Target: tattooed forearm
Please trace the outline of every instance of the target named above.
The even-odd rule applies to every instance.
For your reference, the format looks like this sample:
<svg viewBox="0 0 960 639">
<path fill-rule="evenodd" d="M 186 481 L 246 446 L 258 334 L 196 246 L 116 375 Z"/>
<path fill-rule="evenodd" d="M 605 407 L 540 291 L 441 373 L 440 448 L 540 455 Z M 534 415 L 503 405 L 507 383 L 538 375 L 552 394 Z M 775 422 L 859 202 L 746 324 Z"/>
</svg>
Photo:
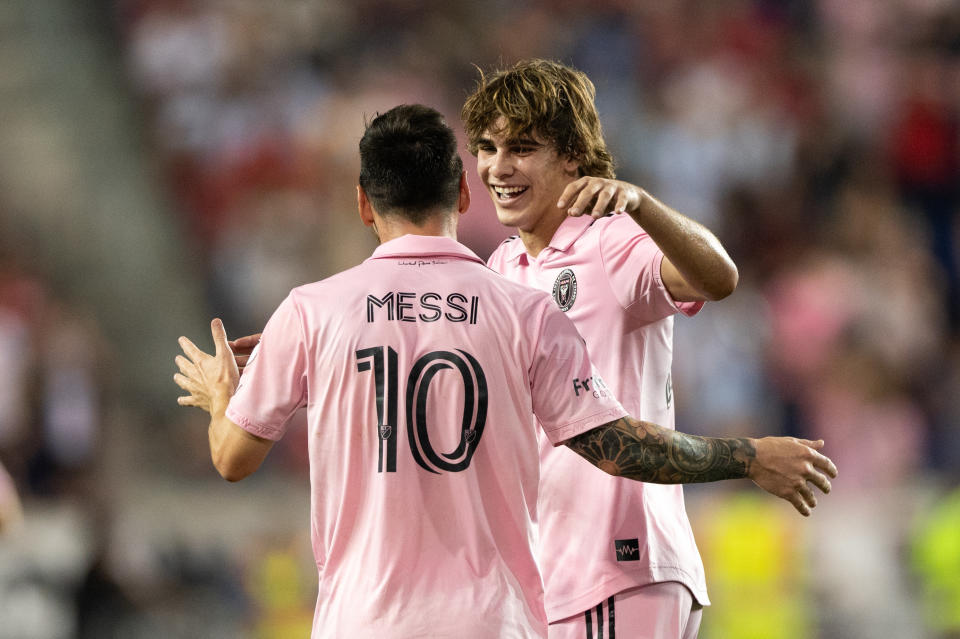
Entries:
<svg viewBox="0 0 960 639">
<path fill-rule="evenodd" d="M 711 438 L 688 435 L 628 417 L 624 417 L 567 440 L 566 445 L 593 464 L 610 474 L 647 482 L 668 484 L 710 482 L 720 480 L 747 477 L 756 452 L 750 441 L 744 438 Z"/>
</svg>

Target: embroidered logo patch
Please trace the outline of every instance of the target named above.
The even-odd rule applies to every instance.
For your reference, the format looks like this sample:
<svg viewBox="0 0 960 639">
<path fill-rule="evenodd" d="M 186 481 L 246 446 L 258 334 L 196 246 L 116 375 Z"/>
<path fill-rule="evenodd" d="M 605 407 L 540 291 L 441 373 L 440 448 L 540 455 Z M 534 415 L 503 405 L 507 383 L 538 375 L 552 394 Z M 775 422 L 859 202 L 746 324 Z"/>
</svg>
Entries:
<svg viewBox="0 0 960 639">
<path fill-rule="evenodd" d="M 615 548 L 618 562 L 625 561 L 639 561 L 640 555 L 639 543 L 637 538 L 632 539 L 620 540 L 615 540 Z"/>
<path fill-rule="evenodd" d="M 565 269 L 560 272 L 554 284 L 552 294 L 554 299 L 561 311 L 567 312 L 573 305 L 575 301 L 577 293 L 577 281 L 572 269 Z"/>
</svg>

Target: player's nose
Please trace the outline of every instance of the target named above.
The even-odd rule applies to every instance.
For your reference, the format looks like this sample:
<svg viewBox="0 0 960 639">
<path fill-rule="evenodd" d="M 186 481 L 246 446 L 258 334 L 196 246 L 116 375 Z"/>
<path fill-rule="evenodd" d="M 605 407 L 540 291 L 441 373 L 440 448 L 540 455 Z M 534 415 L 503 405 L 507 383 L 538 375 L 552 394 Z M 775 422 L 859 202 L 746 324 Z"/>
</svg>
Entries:
<svg viewBox="0 0 960 639">
<path fill-rule="evenodd" d="M 500 178 L 512 175 L 514 168 L 511 155 L 500 150 L 496 150 L 498 151 L 490 156 L 490 165 L 489 169 L 491 177 Z"/>
</svg>

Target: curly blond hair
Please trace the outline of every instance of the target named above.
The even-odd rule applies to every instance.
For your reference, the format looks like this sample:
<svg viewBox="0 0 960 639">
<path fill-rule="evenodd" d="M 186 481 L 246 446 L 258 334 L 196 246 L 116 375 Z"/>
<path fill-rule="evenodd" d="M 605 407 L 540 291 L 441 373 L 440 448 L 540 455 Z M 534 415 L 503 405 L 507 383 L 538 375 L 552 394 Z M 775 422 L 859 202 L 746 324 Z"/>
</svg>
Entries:
<svg viewBox="0 0 960 639">
<path fill-rule="evenodd" d="M 579 162 L 581 175 L 610 178 L 615 177 L 613 158 L 606 147 L 598 114 L 594 101 L 596 92 L 593 83 L 583 72 L 558 62 L 541 59 L 530 59 L 487 75 L 481 70 L 475 90 L 468 97 L 461 111 L 461 116 L 468 139 L 468 150 L 477 156 L 479 140 L 489 131 L 512 139 L 527 135 L 535 135 L 553 144 L 559 153 Z M 502 128 L 491 130 L 501 117 L 504 121 Z"/>
</svg>

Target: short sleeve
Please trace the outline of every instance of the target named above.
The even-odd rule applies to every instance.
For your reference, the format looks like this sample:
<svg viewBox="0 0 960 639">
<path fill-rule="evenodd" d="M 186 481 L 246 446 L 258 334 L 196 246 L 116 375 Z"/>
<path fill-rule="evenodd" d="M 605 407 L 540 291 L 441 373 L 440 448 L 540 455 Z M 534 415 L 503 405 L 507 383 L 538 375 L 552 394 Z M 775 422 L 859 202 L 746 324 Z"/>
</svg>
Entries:
<svg viewBox="0 0 960 639">
<path fill-rule="evenodd" d="M 307 357 L 301 318 L 292 293 L 280 305 L 266 324 L 260 341 L 249 359 L 235 394 L 228 405 L 226 416 L 232 421 L 254 435 L 276 441 L 283 436 L 289 419 L 296 410 L 306 403 L 306 375 Z"/>
<path fill-rule="evenodd" d="M 633 317 L 647 324 L 670 316 L 679 311 L 688 316 L 696 314 L 703 306 L 703 302 L 675 302 L 663 283 L 660 270 L 664 255 L 652 239 L 629 216 L 620 214 L 611 217 L 601 230 L 600 241 L 600 252 L 608 282 L 621 306 Z"/>
<path fill-rule="evenodd" d="M 534 411 L 548 439 L 555 445 L 597 426 L 617 419 L 627 414 L 591 363 L 583 340 L 568 317 L 550 304 L 543 311 L 530 377 Z"/>
</svg>

